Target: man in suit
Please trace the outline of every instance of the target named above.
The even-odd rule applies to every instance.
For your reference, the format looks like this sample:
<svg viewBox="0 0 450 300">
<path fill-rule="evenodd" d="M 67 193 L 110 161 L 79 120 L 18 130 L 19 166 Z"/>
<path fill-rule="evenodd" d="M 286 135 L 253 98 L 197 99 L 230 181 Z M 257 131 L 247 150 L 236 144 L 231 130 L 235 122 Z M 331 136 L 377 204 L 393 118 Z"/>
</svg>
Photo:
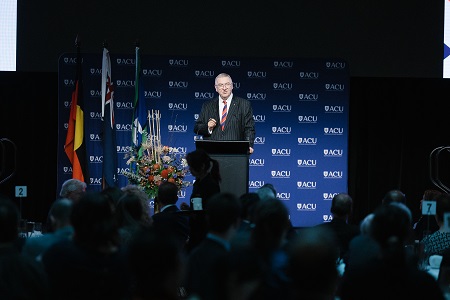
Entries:
<svg viewBox="0 0 450 300">
<path fill-rule="evenodd" d="M 67 240 L 72 238 L 74 230 L 71 224 L 70 217 L 72 209 L 74 203 L 73 200 L 66 198 L 62 198 L 55 201 L 50 208 L 49 215 L 51 221 L 52 227 L 54 231 L 43 235 L 29 238 L 26 240 L 22 250 L 22 253 L 35 259 L 40 260 L 44 252 L 54 244 L 63 240 Z"/>
<path fill-rule="evenodd" d="M 345 264 L 347 262 L 349 245 L 350 241 L 356 236 L 360 233 L 359 227 L 357 225 L 349 224 L 348 220 L 352 213 L 353 201 L 350 195 L 345 193 L 338 193 L 333 197 L 331 205 L 330 211 L 333 217 L 331 221 L 326 223 L 322 223 L 316 226 L 322 226 L 331 229 L 335 236 L 338 247 L 338 252 L 339 258 L 344 260 Z"/>
<path fill-rule="evenodd" d="M 225 258 L 231 250 L 231 241 L 240 226 L 241 205 L 240 201 L 234 194 L 228 193 L 218 193 L 209 198 L 208 209 L 206 212 L 208 223 L 208 233 L 204 240 L 188 254 L 187 267 L 185 275 L 185 287 L 188 294 L 189 298 L 210 299 L 220 299 L 219 295 L 224 292 L 217 287 L 221 277 L 216 271 L 221 260 Z"/>
<path fill-rule="evenodd" d="M 252 107 L 250 101 L 236 96 L 232 93 L 233 89 L 233 85 L 232 78 L 227 73 L 221 73 L 215 77 L 215 90 L 219 95 L 208 101 L 203 104 L 199 117 L 194 126 L 194 134 L 202 135 L 204 139 L 217 140 L 240 141 L 249 141 L 249 154 L 253 153 L 253 147 L 255 135 L 255 130 Z"/>
<path fill-rule="evenodd" d="M 162 183 L 158 188 L 158 192 L 156 200 L 160 208 L 160 211 L 152 216 L 153 222 L 153 227 L 157 230 L 162 231 L 176 239 L 179 243 L 181 249 L 185 249 L 189 240 L 190 228 L 188 217 L 181 214 L 180 210 L 176 205 L 178 198 L 178 187 L 173 183 L 167 181 Z"/>
</svg>

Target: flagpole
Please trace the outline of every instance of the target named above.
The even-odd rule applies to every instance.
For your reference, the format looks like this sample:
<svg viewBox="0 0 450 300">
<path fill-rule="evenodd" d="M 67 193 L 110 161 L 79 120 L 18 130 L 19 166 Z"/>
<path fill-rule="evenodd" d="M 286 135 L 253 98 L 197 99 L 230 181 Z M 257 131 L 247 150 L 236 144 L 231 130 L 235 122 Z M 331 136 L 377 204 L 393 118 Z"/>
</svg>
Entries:
<svg viewBox="0 0 450 300">
<path fill-rule="evenodd" d="M 161 139 L 160 128 L 160 115 L 161 117 L 159 110 L 157 112 L 157 134 L 159 143 L 159 147 L 162 147 Z"/>
</svg>

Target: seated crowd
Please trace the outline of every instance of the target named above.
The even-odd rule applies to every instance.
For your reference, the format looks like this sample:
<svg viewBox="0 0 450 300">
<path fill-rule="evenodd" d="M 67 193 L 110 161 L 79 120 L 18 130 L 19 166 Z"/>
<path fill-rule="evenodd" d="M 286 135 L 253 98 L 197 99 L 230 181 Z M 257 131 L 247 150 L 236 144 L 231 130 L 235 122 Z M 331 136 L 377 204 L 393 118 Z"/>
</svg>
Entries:
<svg viewBox="0 0 450 300">
<path fill-rule="evenodd" d="M 157 213 L 150 215 L 148 197 L 137 186 L 131 185 L 121 188 L 109 188 L 98 192 L 86 191 L 86 186 L 72 179 L 63 186 L 60 198 L 55 201 L 49 210 L 47 232 L 40 236 L 27 238 L 23 243 L 18 243 L 19 212 L 12 199 L 0 196 L 0 295 L 0 299 L 105 299 L 138 300 L 153 299 L 194 300 L 221 299 L 225 300 L 288 299 L 334 300 L 359 299 L 416 299 L 425 295 L 426 299 L 444 299 L 444 281 L 434 278 L 423 266 L 422 262 L 432 255 L 438 254 L 443 256 L 442 266 L 450 266 L 450 234 L 444 230 L 443 214 L 450 211 L 450 195 L 445 193 L 434 194 L 430 200 L 436 201 L 436 229 L 419 239 L 418 251 L 410 252 L 406 246 L 416 239 L 414 223 L 403 192 L 396 190 L 388 191 L 378 207 L 357 226 L 349 223 L 354 201 L 347 193 L 338 193 L 333 197 L 330 210 L 332 221 L 307 228 L 295 229 L 290 222 L 288 210 L 284 203 L 277 199 L 277 193 L 273 185 L 267 184 L 253 193 L 247 193 L 238 197 L 230 193 L 217 191 L 207 197 L 207 209 L 201 212 L 193 211 L 190 205 L 177 206 L 178 192 L 175 184 L 168 182 L 161 183 L 155 201 L 159 208 Z M 200 215 L 206 227 L 193 243 L 189 238 L 194 235 L 191 219 Z"/>
</svg>

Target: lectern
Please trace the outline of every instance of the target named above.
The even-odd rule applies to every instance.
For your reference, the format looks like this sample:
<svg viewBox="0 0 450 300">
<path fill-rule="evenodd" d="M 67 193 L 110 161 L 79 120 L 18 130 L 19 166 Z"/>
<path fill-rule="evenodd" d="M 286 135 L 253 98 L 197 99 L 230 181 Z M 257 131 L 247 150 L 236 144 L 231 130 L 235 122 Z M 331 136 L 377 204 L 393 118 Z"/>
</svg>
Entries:
<svg viewBox="0 0 450 300">
<path fill-rule="evenodd" d="M 249 170 L 249 141 L 231 141 L 195 140 L 196 148 L 205 150 L 211 157 L 219 162 L 220 171 L 222 179 L 220 186 L 222 192 L 228 192 L 234 194 L 239 197 L 243 194 L 248 192 Z"/>
</svg>

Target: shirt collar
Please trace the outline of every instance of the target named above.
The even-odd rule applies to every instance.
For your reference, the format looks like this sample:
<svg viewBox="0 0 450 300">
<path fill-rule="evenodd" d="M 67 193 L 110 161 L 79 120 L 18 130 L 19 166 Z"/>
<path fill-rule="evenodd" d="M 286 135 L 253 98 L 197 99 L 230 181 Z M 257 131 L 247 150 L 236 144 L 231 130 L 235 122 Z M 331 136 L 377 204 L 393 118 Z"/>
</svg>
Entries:
<svg viewBox="0 0 450 300">
<path fill-rule="evenodd" d="M 167 208 L 172 206 L 176 206 L 176 204 L 171 204 L 167 205 L 161 208 L 160 211 L 161 212 L 165 210 Z"/>
<path fill-rule="evenodd" d="M 232 100 L 233 96 L 233 94 L 232 92 L 226 101 L 227 101 L 227 104 L 230 104 Z M 221 104 L 222 104 L 224 100 L 222 99 L 220 95 L 219 96 L 219 100 Z"/>
</svg>

